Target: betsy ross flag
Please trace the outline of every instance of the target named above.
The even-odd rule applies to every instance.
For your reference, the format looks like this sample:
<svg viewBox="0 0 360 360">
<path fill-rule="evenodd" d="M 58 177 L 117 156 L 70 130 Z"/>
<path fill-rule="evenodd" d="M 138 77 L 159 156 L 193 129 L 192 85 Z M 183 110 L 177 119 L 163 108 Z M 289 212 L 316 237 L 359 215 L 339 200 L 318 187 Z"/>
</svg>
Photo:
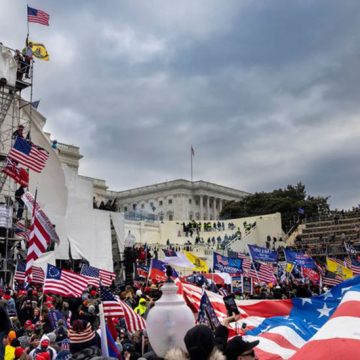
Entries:
<svg viewBox="0 0 360 360">
<path fill-rule="evenodd" d="M 112 283 L 113 279 L 115 279 L 115 273 L 84 264 L 81 269 L 80 274 L 89 279 L 89 284 L 99 287 L 100 283 L 105 286 L 110 286 Z"/>
<path fill-rule="evenodd" d="M 19 162 L 24 165 L 35 171 L 40 173 L 45 166 L 49 155 L 47 151 L 18 136 L 15 141 L 15 142 L 8 155 L 8 157 Z"/>
<path fill-rule="evenodd" d="M 48 293 L 57 294 L 62 296 L 71 297 L 80 297 L 85 289 L 87 288 L 88 283 L 88 279 L 80 275 L 70 271 L 61 269 L 49 264 L 48 263 L 47 270 L 43 290 L 44 294 Z"/>
<path fill-rule="evenodd" d="M 109 290 L 102 286 L 100 286 L 100 296 L 103 306 L 104 312 L 104 316 L 107 317 L 124 317 L 125 314 L 123 308 L 118 299 L 115 298 L 115 297 Z"/>
<path fill-rule="evenodd" d="M 45 12 L 44 11 L 33 8 L 32 8 L 28 6 L 27 8 L 28 22 L 31 22 L 40 24 L 44 25 L 49 26 L 49 21 L 50 15 Z"/>
</svg>

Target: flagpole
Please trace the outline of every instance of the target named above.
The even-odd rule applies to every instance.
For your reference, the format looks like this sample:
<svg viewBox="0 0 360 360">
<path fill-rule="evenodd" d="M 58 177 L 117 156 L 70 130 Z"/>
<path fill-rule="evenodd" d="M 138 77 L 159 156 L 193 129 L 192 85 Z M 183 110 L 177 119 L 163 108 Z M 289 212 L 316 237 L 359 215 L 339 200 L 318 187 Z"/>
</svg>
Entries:
<svg viewBox="0 0 360 360">
<path fill-rule="evenodd" d="M 193 182 L 193 149 L 191 144 L 190 154 L 191 156 L 191 182 Z"/>
<path fill-rule="evenodd" d="M 249 246 L 249 244 L 247 244 L 249 252 L 249 253 L 251 260 L 252 263 L 256 273 L 257 279 L 260 285 L 260 281 L 259 279 L 257 270 L 254 262 L 252 256 Z"/>
<path fill-rule="evenodd" d="M 106 329 L 104 312 L 103 305 L 101 302 L 99 305 L 99 316 L 100 320 L 101 340 L 101 346 L 102 356 L 105 357 L 109 357 L 109 355 L 107 343 L 107 336 Z"/>
<path fill-rule="evenodd" d="M 32 215 L 32 223 L 31 227 L 29 243 L 27 257 L 28 259 L 29 252 L 31 251 L 32 245 L 33 242 L 32 242 L 34 235 L 34 226 L 36 210 L 36 204 L 38 189 L 38 187 L 36 186 L 34 198 L 34 201 Z M 26 275 L 25 280 L 27 282 L 31 282 L 32 274 L 32 265 L 28 275 Z M 28 260 L 27 258 L 26 260 L 26 269 Z M 25 272 L 26 274 L 26 270 L 25 268 Z"/>
<path fill-rule="evenodd" d="M 27 21 L 27 39 L 26 44 L 27 46 L 29 35 L 29 28 L 28 13 L 28 9 L 29 7 L 27 3 L 27 15 L 26 13 Z"/>
</svg>

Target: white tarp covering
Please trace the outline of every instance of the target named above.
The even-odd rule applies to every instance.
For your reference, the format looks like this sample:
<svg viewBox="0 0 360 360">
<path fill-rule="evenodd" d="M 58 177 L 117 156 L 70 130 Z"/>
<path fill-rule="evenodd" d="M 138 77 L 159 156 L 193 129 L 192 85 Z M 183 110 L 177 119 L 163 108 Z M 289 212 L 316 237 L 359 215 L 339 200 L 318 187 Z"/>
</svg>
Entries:
<svg viewBox="0 0 360 360">
<path fill-rule="evenodd" d="M 118 212 L 111 212 L 110 214 L 112 222 L 113 225 L 115 230 L 119 250 L 122 254 L 124 252 L 125 244 L 125 223 L 123 214 Z"/>
<path fill-rule="evenodd" d="M 4 77 L 7 81 L 7 84 L 11 86 L 15 87 L 16 80 L 17 64 L 15 60 L 11 51 L 2 45 L 0 45 L 0 79 Z"/>
<path fill-rule="evenodd" d="M 35 193 L 35 187 L 38 186 L 38 196 L 37 201 L 52 223 L 56 225 L 56 231 L 60 239 L 60 245 L 55 247 L 55 253 L 56 259 L 69 259 L 69 241 L 71 246 L 71 254 L 74 259 L 85 258 L 93 266 L 111 271 L 113 270 L 110 218 L 109 212 L 100 210 L 94 210 L 92 205 L 93 193 L 93 185 L 91 180 L 78 176 L 76 170 L 62 165 L 57 154 L 56 150 L 52 149 L 48 139 L 38 125 L 36 119 L 33 123 L 31 134 L 34 143 L 46 149 L 51 154 L 44 169 L 40 174 L 30 171 L 30 192 Z M 41 116 L 33 112 L 33 116 Z"/>
<path fill-rule="evenodd" d="M 92 199 L 93 197 L 93 185 L 92 181 L 78 176 L 74 170 L 69 168 L 64 169 L 68 191 L 68 203 L 66 215 L 66 222 L 67 234 L 71 249 L 71 254 L 74 260 L 83 258 L 90 262 L 90 265 L 111 271 L 113 270 L 112 249 L 110 221 L 110 214 L 106 211 L 93 209 Z"/>
<path fill-rule="evenodd" d="M 47 271 L 47 264 L 50 264 L 56 266 L 55 257 L 55 253 L 54 251 L 50 251 L 41 255 L 38 259 L 34 261 L 33 266 L 41 267 L 44 272 L 45 275 Z"/>
</svg>

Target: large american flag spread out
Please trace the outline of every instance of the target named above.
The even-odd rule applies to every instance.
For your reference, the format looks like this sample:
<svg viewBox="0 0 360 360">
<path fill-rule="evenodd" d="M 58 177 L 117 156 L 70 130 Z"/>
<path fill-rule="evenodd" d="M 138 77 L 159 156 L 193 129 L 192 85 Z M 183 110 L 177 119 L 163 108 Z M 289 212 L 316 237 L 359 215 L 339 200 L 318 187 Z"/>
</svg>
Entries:
<svg viewBox="0 0 360 360">
<path fill-rule="evenodd" d="M 81 269 L 81 270 L 80 274 L 87 278 L 89 280 L 89 284 L 92 285 L 99 287 L 100 283 L 105 286 L 109 286 L 112 284 L 112 280 L 115 279 L 115 273 L 84 264 Z"/>
<path fill-rule="evenodd" d="M 255 351 L 261 360 L 284 359 L 318 359 L 343 358 L 351 359 L 360 358 L 360 310 L 360 276 L 343 282 L 322 295 L 309 298 L 298 298 L 282 300 L 249 300 L 237 301 L 241 317 L 237 324 L 231 324 L 231 336 L 235 335 L 243 322 L 247 324 L 247 332 L 244 338 L 249 341 L 261 340 Z M 199 311 L 202 289 L 190 284 L 183 284 L 183 296 L 194 311 Z M 216 314 L 220 320 L 227 316 L 223 299 L 220 295 L 207 291 L 208 295 Z M 338 347 L 342 352 L 337 357 L 330 357 L 328 348 L 331 348 L 331 356 Z"/>
<path fill-rule="evenodd" d="M 15 141 L 15 142 L 8 155 L 10 158 L 19 162 L 30 169 L 40 173 L 45 166 L 49 155 L 46 150 L 38 148 L 38 147 L 24 139 L 18 136 Z"/>
<path fill-rule="evenodd" d="M 50 293 L 57 294 L 63 296 L 69 296 L 80 297 L 85 289 L 87 288 L 88 283 L 88 279 L 83 276 L 67 270 L 60 269 L 52 265 L 48 264 L 47 271 L 44 284 L 44 293 Z"/>
<path fill-rule="evenodd" d="M 41 10 L 38 10 L 34 8 L 28 7 L 28 22 L 40 23 L 39 24 L 50 26 L 49 25 L 49 14 Z"/>
</svg>

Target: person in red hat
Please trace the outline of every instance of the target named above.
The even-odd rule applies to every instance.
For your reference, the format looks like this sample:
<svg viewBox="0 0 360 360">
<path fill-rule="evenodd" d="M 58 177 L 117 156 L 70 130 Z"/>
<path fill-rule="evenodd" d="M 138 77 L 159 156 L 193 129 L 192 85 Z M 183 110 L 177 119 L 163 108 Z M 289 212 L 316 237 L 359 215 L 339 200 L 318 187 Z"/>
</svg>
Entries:
<svg viewBox="0 0 360 360">
<path fill-rule="evenodd" d="M 38 355 L 45 357 L 50 360 L 55 360 L 57 353 L 55 349 L 49 346 L 50 344 L 50 340 L 48 336 L 44 335 L 43 335 L 41 339 L 38 347 L 31 351 L 29 355 L 30 355 L 33 360 L 34 360 L 38 359 Z"/>
</svg>

